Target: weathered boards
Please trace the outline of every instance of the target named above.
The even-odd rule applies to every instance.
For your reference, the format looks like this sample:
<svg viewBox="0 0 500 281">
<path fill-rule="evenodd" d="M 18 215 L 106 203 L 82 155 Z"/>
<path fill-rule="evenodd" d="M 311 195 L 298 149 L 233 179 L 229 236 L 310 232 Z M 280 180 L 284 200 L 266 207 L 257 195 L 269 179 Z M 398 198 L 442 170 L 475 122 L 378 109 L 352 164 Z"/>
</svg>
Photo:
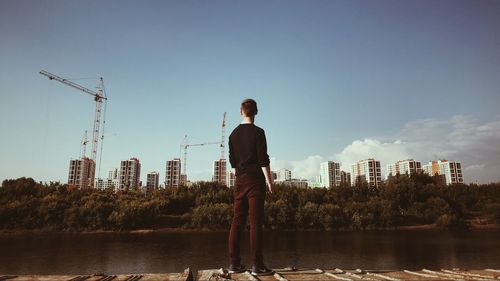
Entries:
<svg viewBox="0 0 500 281">
<path fill-rule="evenodd" d="M 428 269 L 416 270 L 365 270 L 359 269 L 349 270 L 345 270 L 337 268 L 327 270 L 319 269 L 307 269 L 286 268 L 282 269 L 275 269 L 275 275 L 254 277 L 248 272 L 236 274 L 229 274 L 223 269 L 199 270 L 195 277 L 191 270 L 187 269 L 181 273 L 136 274 L 110 275 L 11 275 L 4 275 L 0 274 L 0 281 L 4 280 L 13 281 L 135 281 L 246 281 L 306 281 L 313 280 L 317 281 L 336 280 L 352 281 L 361 280 L 397 281 L 402 280 L 476 280 L 484 281 L 491 280 L 500 280 L 500 270 L 494 269 L 482 269 L 478 270 L 470 269 L 460 269 L 456 268 L 450 269 L 432 270 Z"/>
<path fill-rule="evenodd" d="M 16 275 L 4 275 L 0 274 L 0 281 L 6 280 L 9 281 L 140 281 L 194 281 L 192 272 L 189 268 L 181 273 L 169 273 L 147 274 L 134 274 L 112 275 L 105 275 L 101 274 L 97 275 Z"/>
<path fill-rule="evenodd" d="M 305 281 L 312 280 L 318 281 L 335 280 L 353 281 L 358 280 L 373 280 L 388 281 L 411 280 L 480 280 L 484 281 L 489 280 L 500 280 L 500 270 L 491 269 L 475 270 L 457 269 L 457 268 L 446 270 L 448 269 L 434 270 L 424 269 L 416 271 L 406 270 L 363 270 L 359 269 L 351 270 L 345 270 L 337 268 L 329 270 L 317 269 L 307 269 L 285 268 L 283 269 L 275 269 L 275 275 L 254 277 L 248 272 L 236 274 L 228 274 L 224 269 L 204 270 L 198 271 L 197 278 L 198 281 L 227 281 L 231 280 L 240 281 L 297 281 L 301 280 Z"/>
</svg>

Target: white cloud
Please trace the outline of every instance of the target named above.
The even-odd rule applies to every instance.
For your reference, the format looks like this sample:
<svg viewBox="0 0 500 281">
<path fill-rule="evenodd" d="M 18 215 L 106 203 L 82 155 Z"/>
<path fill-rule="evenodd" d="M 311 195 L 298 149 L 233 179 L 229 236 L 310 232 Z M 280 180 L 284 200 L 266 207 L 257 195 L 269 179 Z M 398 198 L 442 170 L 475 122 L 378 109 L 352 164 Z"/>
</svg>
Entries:
<svg viewBox="0 0 500 281">
<path fill-rule="evenodd" d="M 350 170 L 350 165 L 359 160 L 370 158 L 374 158 L 381 161 L 383 174 L 385 171 L 385 163 L 391 163 L 401 159 L 406 159 L 411 158 L 410 153 L 408 151 L 408 144 L 403 141 L 399 140 L 391 142 L 382 142 L 375 139 L 368 138 L 362 141 L 358 140 L 353 141 L 350 145 L 346 146 L 341 152 L 332 157 L 332 160 L 341 162 L 341 169 L 348 171 Z"/>
<path fill-rule="evenodd" d="M 321 162 L 326 161 L 322 156 L 317 155 L 313 155 L 301 160 L 291 161 L 289 162 L 277 159 L 274 157 L 269 158 L 271 162 L 270 164 L 273 170 L 290 169 L 292 173 L 292 178 L 305 179 L 314 179 L 317 174 L 318 174 L 319 166 Z"/>
<path fill-rule="evenodd" d="M 318 155 L 313 155 L 315 156 L 310 156 L 305 159 L 297 161 L 292 161 L 291 164 L 292 168 L 291 170 L 293 178 L 306 179 L 314 179 L 318 173 L 319 167 L 321 162 L 325 161 L 324 158 Z"/>
<path fill-rule="evenodd" d="M 287 162 L 275 159 L 272 167 L 291 168 L 294 177 L 313 180 L 319 172 L 319 163 L 328 159 L 341 162 L 343 170 L 349 170 L 350 165 L 361 159 L 374 158 L 381 161 L 383 175 L 387 164 L 403 159 L 413 158 L 425 164 L 430 160 L 443 159 L 461 161 L 464 167 L 465 182 L 491 182 L 500 180 L 500 120 L 482 123 L 473 117 L 464 115 L 457 115 L 447 120 L 434 118 L 420 119 L 407 123 L 400 131 L 393 135 L 380 138 L 366 138 L 362 140 L 355 140 L 341 151 L 328 157 L 318 155 L 310 156 L 305 159 Z M 384 141 L 380 139 L 388 139 L 391 141 Z"/>
</svg>

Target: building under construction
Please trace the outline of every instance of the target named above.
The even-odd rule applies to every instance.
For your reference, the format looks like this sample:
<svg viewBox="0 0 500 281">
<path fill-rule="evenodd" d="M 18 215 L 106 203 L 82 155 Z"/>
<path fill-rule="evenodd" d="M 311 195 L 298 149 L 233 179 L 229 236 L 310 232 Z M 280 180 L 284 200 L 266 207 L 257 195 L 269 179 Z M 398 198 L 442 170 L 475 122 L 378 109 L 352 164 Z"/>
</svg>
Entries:
<svg viewBox="0 0 500 281">
<path fill-rule="evenodd" d="M 139 159 L 135 158 L 131 158 L 128 160 L 121 161 L 119 176 L 118 190 L 120 191 L 137 189 L 141 187 L 140 176 L 141 165 Z"/>
<path fill-rule="evenodd" d="M 165 187 L 177 187 L 180 185 L 185 184 L 182 182 L 181 167 L 181 162 L 180 158 L 174 158 L 174 159 L 166 161 L 165 185 Z"/>
<path fill-rule="evenodd" d="M 216 160 L 214 160 L 213 165 L 213 172 L 212 181 L 227 186 L 227 163 L 226 159 L 222 159 Z"/>
<path fill-rule="evenodd" d="M 74 159 L 70 160 L 69 167 L 68 186 L 74 188 L 93 188 L 94 184 L 95 170 L 95 163 L 91 158 L 83 157 L 79 159 Z"/>
</svg>

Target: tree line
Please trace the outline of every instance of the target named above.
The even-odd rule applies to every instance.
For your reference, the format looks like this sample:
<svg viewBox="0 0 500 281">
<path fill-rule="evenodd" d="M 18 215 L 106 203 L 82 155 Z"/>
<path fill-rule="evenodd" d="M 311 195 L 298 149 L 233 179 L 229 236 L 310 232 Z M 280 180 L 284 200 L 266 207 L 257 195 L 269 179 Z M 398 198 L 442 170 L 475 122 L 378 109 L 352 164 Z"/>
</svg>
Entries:
<svg viewBox="0 0 500 281">
<path fill-rule="evenodd" d="M 272 195 L 266 197 L 264 228 L 276 230 L 352 230 L 389 229 L 402 226 L 430 224 L 449 229 L 466 229 L 472 220 L 495 223 L 500 221 L 500 183 L 445 186 L 439 179 L 422 174 L 411 175 L 398 175 L 390 178 L 380 187 L 372 188 L 367 185 L 306 189 L 277 184 Z M 147 192 L 139 190 L 116 192 L 111 189 L 70 189 L 67 185 L 54 182 L 42 184 L 29 177 L 3 181 L 0 191 L 0 229 L 9 230 L 85 231 L 108 230 L 121 231 L 139 229 L 177 228 L 192 229 L 229 229 L 232 217 L 232 189 L 212 183 L 199 183 L 189 187 L 173 187 Z"/>
</svg>

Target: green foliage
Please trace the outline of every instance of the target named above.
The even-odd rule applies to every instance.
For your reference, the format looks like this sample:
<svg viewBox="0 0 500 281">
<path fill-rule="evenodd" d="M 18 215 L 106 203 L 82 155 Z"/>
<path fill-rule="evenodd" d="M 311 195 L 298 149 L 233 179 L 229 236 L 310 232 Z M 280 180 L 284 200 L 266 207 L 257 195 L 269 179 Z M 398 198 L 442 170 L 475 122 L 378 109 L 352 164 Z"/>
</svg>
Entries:
<svg viewBox="0 0 500 281">
<path fill-rule="evenodd" d="M 279 198 L 278 200 L 274 201 L 265 201 L 265 218 L 264 225 L 271 229 L 284 229 L 288 228 L 294 224 L 293 211 L 294 207 L 289 204 L 291 203 Z"/>
<path fill-rule="evenodd" d="M 318 213 L 319 205 L 315 203 L 308 201 L 308 202 L 298 208 L 295 217 L 295 222 L 296 220 L 298 226 L 302 228 L 312 228 L 314 229 L 319 227 L 320 223 Z"/>
<path fill-rule="evenodd" d="M 365 183 L 355 187 L 345 186 L 329 189 L 324 188 L 304 189 L 277 184 L 274 188 L 273 194 L 266 197 L 264 227 L 268 229 L 305 229 L 332 230 L 353 229 L 357 230 L 374 229 L 384 229 L 407 225 L 422 224 L 434 224 L 445 229 L 462 229 L 467 227 L 467 221 L 472 220 L 496 222 L 500 220 L 500 183 L 484 185 L 465 185 L 443 186 L 439 179 L 420 174 L 410 176 L 402 175 L 394 176 L 377 189 L 370 188 Z M 115 192 L 111 190 L 72 190 L 58 183 L 40 184 L 29 178 L 20 178 L 13 180 L 5 180 L 0 189 L 0 229 L 38 229 L 55 231 L 64 230 L 84 231 L 91 230 L 125 230 L 151 228 L 176 227 L 219 229 L 229 229 L 232 217 L 232 189 L 219 186 L 213 183 L 202 183 L 189 187 L 173 187 L 145 193 L 139 191 Z"/>
<path fill-rule="evenodd" d="M 216 203 L 214 204 L 205 204 L 194 208 L 191 221 L 192 221 L 192 226 L 196 228 L 209 228 L 216 229 L 227 228 L 230 226 L 232 217 L 232 209 L 230 204 L 224 203 Z"/>
<path fill-rule="evenodd" d="M 436 226 L 443 228 L 454 230 L 468 229 L 468 225 L 464 219 L 459 218 L 454 214 L 442 214 L 436 221 Z"/>
<path fill-rule="evenodd" d="M 329 203 L 319 205 L 318 212 L 318 219 L 321 225 L 325 229 L 330 230 L 335 229 L 339 229 L 348 225 L 348 221 L 345 214 L 339 206 Z"/>
</svg>

